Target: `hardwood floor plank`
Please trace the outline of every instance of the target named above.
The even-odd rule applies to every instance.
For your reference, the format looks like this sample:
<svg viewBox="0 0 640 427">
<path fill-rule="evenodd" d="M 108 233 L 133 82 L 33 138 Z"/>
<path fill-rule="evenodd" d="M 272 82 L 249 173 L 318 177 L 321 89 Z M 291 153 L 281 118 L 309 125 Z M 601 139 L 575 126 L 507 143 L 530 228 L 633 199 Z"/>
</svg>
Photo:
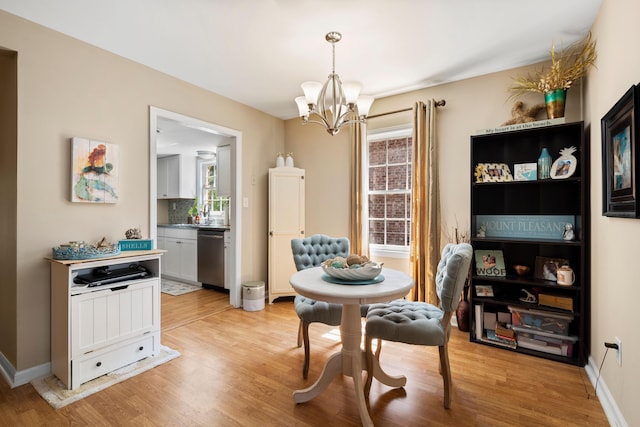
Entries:
<svg viewBox="0 0 640 427">
<path fill-rule="evenodd" d="M 62 425 L 231 426 L 360 426 L 351 377 L 336 378 L 324 392 L 309 402 L 294 404 L 292 391 L 310 386 L 319 375 L 326 359 L 340 349 L 337 328 L 314 324 L 310 326 L 311 362 L 308 380 L 302 378 L 303 350 L 295 345 L 298 322 L 291 300 L 279 301 L 253 313 L 228 306 L 228 295 L 210 290 L 202 290 L 176 297 L 162 294 L 162 343 L 181 352 L 180 357 L 61 409 L 53 410 L 29 384 L 12 390 L 0 380 L 0 426 Z M 606 417 L 582 368 L 471 343 L 467 334 L 453 330 L 450 343 L 450 358 L 453 381 L 452 409 L 443 409 L 443 381 L 438 372 L 438 349 L 384 342 L 380 364 L 391 374 L 405 374 L 409 380 L 403 389 L 392 389 L 374 380 L 369 401 L 372 418 L 376 426 L 594 426 L 608 426 Z"/>
</svg>

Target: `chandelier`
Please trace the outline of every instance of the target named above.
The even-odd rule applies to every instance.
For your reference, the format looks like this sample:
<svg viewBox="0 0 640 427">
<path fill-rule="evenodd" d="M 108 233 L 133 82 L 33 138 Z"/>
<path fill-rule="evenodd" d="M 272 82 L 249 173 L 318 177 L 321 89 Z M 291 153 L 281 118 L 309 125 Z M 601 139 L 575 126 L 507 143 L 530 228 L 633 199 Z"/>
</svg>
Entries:
<svg viewBox="0 0 640 427">
<path fill-rule="evenodd" d="M 359 96 L 362 85 L 357 82 L 346 82 L 342 84 L 339 77 L 335 72 L 335 44 L 341 40 L 342 36 L 339 32 L 328 32 L 325 37 L 326 41 L 332 44 L 332 71 L 325 83 L 311 81 L 305 82 L 301 85 L 305 95 L 295 98 L 303 124 L 312 123 L 323 125 L 331 135 L 336 135 L 344 124 L 361 123 L 366 123 L 366 118 L 374 98 L 370 96 Z M 310 115 L 314 115 L 319 120 L 309 120 Z"/>
</svg>

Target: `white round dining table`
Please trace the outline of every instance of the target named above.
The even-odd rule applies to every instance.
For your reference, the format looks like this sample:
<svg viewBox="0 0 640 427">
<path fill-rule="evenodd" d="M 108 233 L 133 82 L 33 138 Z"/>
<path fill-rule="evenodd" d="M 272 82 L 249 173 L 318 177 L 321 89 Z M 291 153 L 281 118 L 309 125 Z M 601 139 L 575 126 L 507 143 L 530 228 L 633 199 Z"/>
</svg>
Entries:
<svg viewBox="0 0 640 427">
<path fill-rule="evenodd" d="M 388 268 L 382 270 L 383 281 L 373 284 L 342 284 L 330 283 L 323 278 L 324 273 L 319 266 L 295 272 L 290 279 L 290 283 L 296 292 L 306 297 L 325 302 L 343 304 L 340 331 L 342 350 L 329 357 L 318 380 L 308 388 L 294 392 L 293 396 L 296 403 L 309 401 L 324 391 L 335 377 L 342 374 L 353 378 L 357 404 L 363 426 L 373 426 L 365 401 L 362 370 L 366 368 L 366 353 L 361 349 L 362 331 L 360 305 L 389 301 L 406 296 L 413 286 L 414 282 L 410 276 L 402 272 Z M 390 376 L 381 369 L 375 357 L 373 373 L 367 373 L 381 382 L 392 387 L 403 387 L 407 379 L 403 376 Z"/>
</svg>

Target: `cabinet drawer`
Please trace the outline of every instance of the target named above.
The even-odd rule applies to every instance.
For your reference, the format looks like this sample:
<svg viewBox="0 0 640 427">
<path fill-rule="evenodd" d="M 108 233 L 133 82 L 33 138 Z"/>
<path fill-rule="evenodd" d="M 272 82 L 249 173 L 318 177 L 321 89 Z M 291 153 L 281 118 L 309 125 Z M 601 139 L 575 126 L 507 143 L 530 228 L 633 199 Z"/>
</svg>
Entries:
<svg viewBox="0 0 640 427">
<path fill-rule="evenodd" d="M 168 238 L 186 239 L 190 239 L 197 240 L 197 229 L 193 228 L 165 228 L 164 236 Z"/>
<path fill-rule="evenodd" d="M 83 383 L 91 380 L 152 355 L 156 353 L 156 345 L 155 334 L 148 334 L 144 338 L 107 351 L 102 352 L 79 361 L 72 360 L 72 389 L 75 389 Z"/>
<path fill-rule="evenodd" d="M 149 331 L 159 330 L 159 280 L 155 278 L 131 284 L 123 289 L 108 289 L 77 295 L 71 297 L 71 356 L 77 357 L 91 351 L 97 350 L 114 343 L 133 338 Z"/>
</svg>

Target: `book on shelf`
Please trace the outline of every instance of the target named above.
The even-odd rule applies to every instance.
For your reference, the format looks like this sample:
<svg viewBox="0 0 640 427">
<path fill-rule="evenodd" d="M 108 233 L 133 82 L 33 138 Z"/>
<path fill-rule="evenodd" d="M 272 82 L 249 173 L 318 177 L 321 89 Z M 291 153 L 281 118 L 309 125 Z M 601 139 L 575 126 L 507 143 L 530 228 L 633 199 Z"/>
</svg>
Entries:
<svg viewBox="0 0 640 427">
<path fill-rule="evenodd" d="M 573 298 L 569 297 L 562 296 L 543 293 L 538 293 L 538 304 L 544 306 L 552 307 L 568 311 L 573 311 Z"/>
<path fill-rule="evenodd" d="M 506 269 L 502 250 L 474 250 L 476 273 L 479 276 L 502 277 L 506 277 Z"/>
<path fill-rule="evenodd" d="M 474 306 L 475 314 L 475 337 L 478 341 L 482 338 L 483 324 L 483 307 L 481 304 L 477 304 Z"/>
<path fill-rule="evenodd" d="M 508 339 L 500 337 L 496 335 L 496 331 L 491 329 L 486 329 L 486 335 L 482 336 L 482 341 L 499 345 L 505 347 L 513 349 L 517 348 L 517 341 L 514 339 Z"/>
</svg>

